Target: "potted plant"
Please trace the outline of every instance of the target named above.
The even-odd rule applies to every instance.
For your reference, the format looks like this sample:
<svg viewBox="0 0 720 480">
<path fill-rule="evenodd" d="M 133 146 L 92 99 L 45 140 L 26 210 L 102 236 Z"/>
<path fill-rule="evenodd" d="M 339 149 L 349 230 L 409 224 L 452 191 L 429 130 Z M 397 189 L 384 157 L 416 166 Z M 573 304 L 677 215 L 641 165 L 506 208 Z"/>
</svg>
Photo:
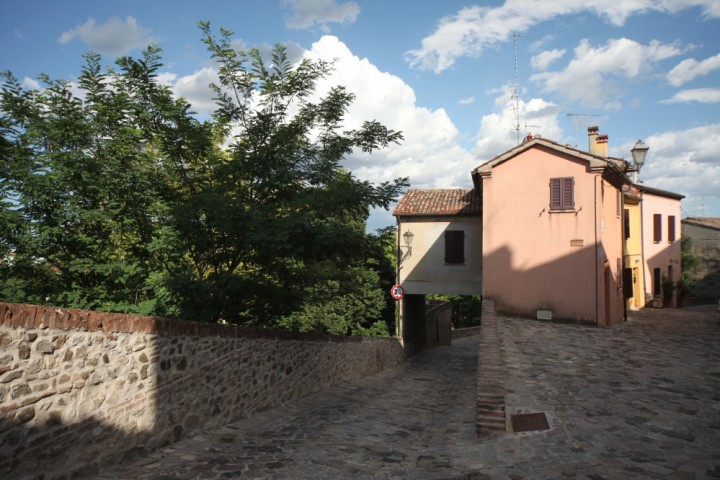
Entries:
<svg viewBox="0 0 720 480">
<path fill-rule="evenodd" d="M 684 271 L 681 275 L 678 281 L 676 286 L 678 295 L 677 294 L 677 299 L 678 307 L 683 307 L 683 299 L 687 297 L 690 293 L 692 289 L 694 282 L 689 272 Z"/>
<path fill-rule="evenodd" d="M 667 277 L 663 277 L 662 281 L 663 299 L 663 307 L 672 307 L 672 298 L 676 288 L 675 282 Z"/>
</svg>

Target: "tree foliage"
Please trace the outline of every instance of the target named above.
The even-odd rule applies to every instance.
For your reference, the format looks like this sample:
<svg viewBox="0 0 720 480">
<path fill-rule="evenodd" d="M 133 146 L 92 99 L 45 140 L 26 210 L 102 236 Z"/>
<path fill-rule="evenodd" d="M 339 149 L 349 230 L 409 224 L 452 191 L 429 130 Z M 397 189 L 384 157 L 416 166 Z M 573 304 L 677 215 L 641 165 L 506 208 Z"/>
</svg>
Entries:
<svg viewBox="0 0 720 480">
<path fill-rule="evenodd" d="M 329 62 L 304 60 L 292 66 L 282 45 L 275 46 L 268 66 L 258 50 L 238 51 L 231 48 L 231 32 L 223 30 L 214 36 L 208 23 L 200 23 L 203 39 L 219 70 L 219 85 L 212 85 L 218 106 L 211 120 L 200 122 L 183 98 L 177 98 L 156 79 L 161 64 L 159 48 L 149 47 L 140 58 L 121 57 L 114 68 L 103 72 L 99 55 L 90 52 L 76 86 L 44 77 L 42 90 L 26 90 L 10 72 L 5 72 L 0 108 L 0 152 L 4 160 L 0 172 L 0 226 L 5 233 L 0 239 L 2 300 L 172 316 L 193 319 L 340 333 L 387 332 L 377 320 L 391 321 L 385 297 L 389 271 L 379 237 L 364 234 L 370 207 L 387 207 L 407 184 L 406 178 L 377 185 L 355 179 L 340 163 L 355 150 L 371 152 L 402 140 L 402 135 L 370 120 L 357 129 L 345 129 L 344 118 L 355 96 L 339 85 L 320 97 L 315 85 L 333 70 Z"/>
</svg>

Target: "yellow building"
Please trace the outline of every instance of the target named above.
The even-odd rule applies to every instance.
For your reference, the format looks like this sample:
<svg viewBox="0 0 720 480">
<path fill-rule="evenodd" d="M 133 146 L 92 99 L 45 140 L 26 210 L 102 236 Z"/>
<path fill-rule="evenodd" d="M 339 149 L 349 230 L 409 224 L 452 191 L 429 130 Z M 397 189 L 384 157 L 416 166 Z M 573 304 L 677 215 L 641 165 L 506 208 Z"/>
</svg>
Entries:
<svg viewBox="0 0 720 480">
<path fill-rule="evenodd" d="M 644 282 L 642 225 L 642 199 L 641 192 L 635 187 L 629 187 L 624 194 L 623 228 L 624 240 L 623 244 L 624 276 L 623 280 L 627 309 L 638 310 L 646 305 Z"/>
</svg>

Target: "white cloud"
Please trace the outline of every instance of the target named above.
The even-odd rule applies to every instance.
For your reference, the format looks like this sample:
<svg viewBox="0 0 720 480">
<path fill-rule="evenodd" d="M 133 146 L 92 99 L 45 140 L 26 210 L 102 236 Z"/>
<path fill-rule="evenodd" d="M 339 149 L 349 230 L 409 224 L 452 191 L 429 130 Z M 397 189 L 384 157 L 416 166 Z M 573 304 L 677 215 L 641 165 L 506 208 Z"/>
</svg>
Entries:
<svg viewBox="0 0 720 480">
<path fill-rule="evenodd" d="M 694 102 L 703 103 L 720 103 L 720 88 L 700 88 L 696 89 L 681 90 L 670 99 L 661 101 L 659 102 L 665 104 L 682 103 L 690 103 Z"/>
<path fill-rule="evenodd" d="M 555 141 L 562 142 L 564 135 L 559 123 L 559 107 L 555 104 L 539 98 L 534 98 L 525 103 L 521 98 L 518 103 L 521 121 L 519 132 L 516 128 L 516 120 L 511 86 L 507 86 L 502 89 L 502 94 L 495 99 L 495 112 L 483 116 L 480 127 L 476 136 L 476 141 L 473 152 L 477 160 L 473 168 L 515 146 L 518 142 L 518 133 L 521 139 L 529 134 L 542 136 Z"/>
<path fill-rule="evenodd" d="M 214 93 L 209 87 L 210 83 L 220 84 L 217 69 L 210 67 L 206 67 L 189 75 L 180 77 L 176 79 L 170 77 L 171 75 L 164 76 L 158 81 L 171 81 L 171 89 L 176 96 L 182 97 L 191 104 L 192 110 L 200 114 L 208 115 L 214 112 L 216 105 L 213 99 Z"/>
<path fill-rule="evenodd" d="M 403 132 L 404 139 L 401 143 L 369 154 L 355 152 L 344 160 L 343 164 L 359 179 L 379 183 L 401 177 L 409 177 L 412 187 L 431 188 L 469 187 L 471 183 L 470 172 L 478 163 L 474 155 L 459 145 L 459 134 L 458 130 L 444 109 L 431 110 L 417 105 L 414 90 L 397 76 L 381 71 L 366 59 L 358 58 L 335 36 L 323 36 L 305 55 L 312 59 L 336 60 L 335 69 L 332 75 L 318 84 L 318 94 L 322 95 L 335 85 L 343 85 L 356 97 L 346 116 L 345 128 L 358 128 L 364 120 L 377 120 L 390 129 Z M 396 223 L 390 212 L 377 210 L 372 212 L 368 224 L 370 230 Z"/>
<path fill-rule="evenodd" d="M 452 67 L 457 59 L 463 57 L 479 57 L 486 48 L 496 43 L 509 40 L 514 32 L 525 32 L 534 25 L 561 16 L 589 12 L 604 18 L 614 26 L 622 26 L 630 16 L 653 11 L 665 13 L 674 13 L 692 7 L 701 6 L 704 18 L 717 18 L 720 14 L 720 3 L 716 0 L 677 0 L 673 1 L 657 0 L 628 0 L 619 3 L 615 0 L 559 0 L 555 1 L 537 0 L 507 0 L 501 6 L 495 7 L 472 6 L 463 8 L 453 15 L 442 18 L 435 32 L 423 39 L 421 48 L 406 52 L 406 58 L 411 66 L 426 70 L 432 70 L 438 73 Z"/>
<path fill-rule="evenodd" d="M 42 87 L 38 81 L 26 76 L 25 76 L 22 81 L 22 85 L 25 89 L 34 90 L 40 90 Z"/>
<path fill-rule="evenodd" d="M 544 72 L 533 75 L 530 79 L 541 84 L 544 91 L 560 93 L 569 100 L 578 102 L 585 106 L 593 108 L 620 108 L 619 100 L 609 101 L 610 97 L 619 99 L 623 90 L 623 81 L 641 76 L 642 71 L 657 62 L 679 54 L 683 51 L 675 44 L 664 44 L 658 41 L 652 41 L 648 46 L 629 39 L 622 38 L 610 40 L 604 46 L 594 47 L 585 39 L 574 49 L 574 57 L 563 71 Z"/>
<path fill-rule="evenodd" d="M 105 23 L 96 24 L 95 19 L 91 18 L 84 23 L 78 25 L 72 29 L 62 33 L 58 39 L 59 43 L 66 44 L 77 38 L 84 42 L 92 49 L 100 53 L 115 56 L 127 54 L 134 48 L 143 48 L 156 42 L 149 30 L 139 25 L 134 17 L 129 16 L 123 21 L 116 17 L 112 17 Z"/>
<path fill-rule="evenodd" d="M 720 54 L 718 54 L 699 62 L 692 58 L 686 59 L 681 62 L 670 71 L 667 76 L 668 82 L 674 86 L 679 86 L 696 78 L 697 77 L 707 75 L 713 71 L 720 69 Z"/>
<path fill-rule="evenodd" d="M 288 8 L 293 12 L 291 16 L 286 17 L 286 26 L 290 28 L 301 29 L 312 27 L 319 24 L 324 31 L 328 31 L 326 24 L 330 22 L 339 23 L 354 23 L 360 11 L 359 5 L 356 2 L 336 3 L 336 0 L 283 0 L 283 6 Z"/>
<path fill-rule="evenodd" d="M 475 97 L 473 96 L 472 96 L 458 100 L 458 103 L 462 105 L 469 105 L 475 102 Z"/>
<path fill-rule="evenodd" d="M 544 51 L 536 55 L 531 58 L 531 64 L 534 69 L 539 70 L 545 70 L 550 64 L 564 56 L 566 52 L 566 49 L 554 49 L 552 50 Z"/>
<path fill-rule="evenodd" d="M 650 148 L 647 160 L 639 177 L 646 185 L 686 195 L 687 198 L 682 201 L 685 209 L 692 205 L 698 206 L 702 203 L 716 204 L 720 208 L 720 158 L 716 155 L 720 148 L 720 123 L 716 123 L 680 131 L 660 132 L 649 137 L 646 142 Z M 629 150 L 633 145 L 625 145 L 625 151 Z"/>
</svg>

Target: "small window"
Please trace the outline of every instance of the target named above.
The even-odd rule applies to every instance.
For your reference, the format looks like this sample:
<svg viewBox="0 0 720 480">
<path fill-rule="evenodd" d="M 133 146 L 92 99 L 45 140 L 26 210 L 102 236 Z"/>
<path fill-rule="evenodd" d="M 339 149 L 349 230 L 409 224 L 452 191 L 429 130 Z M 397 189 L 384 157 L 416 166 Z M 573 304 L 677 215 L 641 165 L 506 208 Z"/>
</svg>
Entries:
<svg viewBox="0 0 720 480">
<path fill-rule="evenodd" d="M 653 239 L 654 243 L 660 243 L 662 240 L 662 214 L 653 214 Z"/>
<path fill-rule="evenodd" d="M 550 181 L 550 210 L 570 210 L 574 209 L 574 177 L 564 177 L 562 178 L 552 178 Z"/>
<path fill-rule="evenodd" d="M 675 235 L 675 216 L 668 216 L 668 243 L 672 243 L 676 240 Z"/>
<path fill-rule="evenodd" d="M 458 230 L 449 230 L 445 232 L 445 263 L 450 264 L 462 264 L 465 262 L 464 255 L 464 231 Z"/>
</svg>

